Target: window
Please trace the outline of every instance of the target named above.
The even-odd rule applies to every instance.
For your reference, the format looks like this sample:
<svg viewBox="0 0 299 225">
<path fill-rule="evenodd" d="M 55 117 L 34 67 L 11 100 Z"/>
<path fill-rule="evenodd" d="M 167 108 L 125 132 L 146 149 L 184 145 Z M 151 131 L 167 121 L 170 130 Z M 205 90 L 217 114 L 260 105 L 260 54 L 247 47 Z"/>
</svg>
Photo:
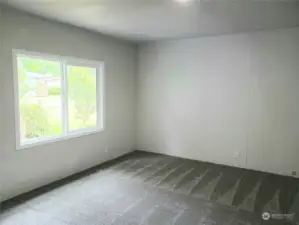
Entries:
<svg viewBox="0 0 299 225">
<path fill-rule="evenodd" d="M 16 129 L 17 149 L 25 148 L 31 146 L 38 145 L 42 143 L 54 141 L 71 137 L 89 134 L 103 130 L 103 90 L 104 86 L 103 63 L 84 60 L 66 58 L 58 56 L 50 56 L 37 53 L 31 53 L 19 51 L 13 51 L 14 60 L 15 82 L 16 120 Z"/>
</svg>

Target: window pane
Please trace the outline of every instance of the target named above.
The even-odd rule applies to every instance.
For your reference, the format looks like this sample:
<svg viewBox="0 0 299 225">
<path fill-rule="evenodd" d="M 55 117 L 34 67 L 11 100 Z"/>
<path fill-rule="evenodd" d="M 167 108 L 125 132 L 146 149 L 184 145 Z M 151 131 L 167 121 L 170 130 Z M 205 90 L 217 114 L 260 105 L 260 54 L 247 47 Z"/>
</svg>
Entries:
<svg viewBox="0 0 299 225">
<path fill-rule="evenodd" d="M 67 68 L 68 90 L 68 101 L 69 123 L 69 130 L 73 131 L 86 128 L 95 127 L 97 124 L 97 109 L 96 72 L 97 72 L 96 68 L 89 67 L 75 66 L 68 65 Z"/>
<path fill-rule="evenodd" d="M 47 137 L 55 135 L 61 134 L 62 130 L 61 111 L 61 70 L 59 62 L 32 58 L 25 56 L 17 56 L 18 72 L 19 95 L 20 117 L 20 131 L 21 143 L 27 140 L 43 137 Z"/>
</svg>

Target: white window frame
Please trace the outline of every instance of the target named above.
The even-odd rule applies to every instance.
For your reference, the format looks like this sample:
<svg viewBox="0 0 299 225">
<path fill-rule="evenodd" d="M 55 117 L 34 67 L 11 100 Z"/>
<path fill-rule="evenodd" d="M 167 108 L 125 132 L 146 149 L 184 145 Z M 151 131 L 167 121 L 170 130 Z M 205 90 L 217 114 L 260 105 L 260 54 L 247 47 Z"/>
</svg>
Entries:
<svg viewBox="0 0 299 225">
<path fill-rule="evenodd" d="M 42 53 L 25 51 L 24 50 L 12 49 L 13 63 L 14 85 L 15 113 L 15 126 L 16 148 L 17 150 L 26 149 L 32 147 L 68 139 L 92 134 L 97 133 L 104 131 L 105 125 L 104 121 L 105 111 L 105 104 L 104 100 L 105 88 L 105 82 L 104 63 L 96 61 L 74 58 L 55 55 L 46 54 Z M 27 140 L 21 143 L 20 132 L 20 116 L 19 93 L 19 84 L 17 56 L 23 56 L 27 57 L 60 62 L 61 66 L 61 104 L 62 102 L 61 109 L 62 133 L 59 135 L 55 135 L 47 137 L 41 137 L 33 139 Z M 80 66 L 89 66 L 97 69 L 96 78 L 96 90 L 97 98 L 96 102 L 97 106 L 97 126 L 90 128 L 85 128 L 74 131 L 68 130 L 68 96 L 67 98 L 68 89 L 66 67 L 67 65 Z"/>
</svg>

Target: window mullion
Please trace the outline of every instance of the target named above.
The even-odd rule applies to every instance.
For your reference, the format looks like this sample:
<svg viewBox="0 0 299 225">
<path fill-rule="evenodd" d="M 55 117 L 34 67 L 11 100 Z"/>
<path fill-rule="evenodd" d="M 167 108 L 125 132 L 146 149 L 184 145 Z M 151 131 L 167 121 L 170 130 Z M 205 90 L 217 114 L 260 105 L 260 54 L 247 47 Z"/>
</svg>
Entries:
<svg viewBox="0 0 299 225">
<path fill-rule="evenodd" d="M 97 126 L 103 128 L 104 126 L 104 119 L 103 121 L 104 112 L 103 107 L 104 109 L 104 98 L 103 93 L 104 95 L 104 89 L 103 91 L 104 86 L 103 67 L 99 68 L 97 68 L 97 78 L 96 76 L 97 83 L 96 90 L 97 90 L 96 94 L 97 94 L 96 98 L 97 104 Z"/>
<path fill-rule="evenodd" d="M 67 74 L 66 62 L 64 61 L 61 62 L 62 70 L 62 96 L 61 94 L 62 102 L 62 118 L 63 134 L 66 135 L 68 134 L 68 91 Z"/>
</svg>

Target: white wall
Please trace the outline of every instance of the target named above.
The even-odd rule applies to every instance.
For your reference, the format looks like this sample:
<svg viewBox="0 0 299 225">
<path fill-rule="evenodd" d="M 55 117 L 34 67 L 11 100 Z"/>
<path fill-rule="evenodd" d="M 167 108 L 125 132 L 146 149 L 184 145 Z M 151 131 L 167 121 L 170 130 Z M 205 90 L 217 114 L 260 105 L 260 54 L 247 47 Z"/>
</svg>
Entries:
<svg viewBox="0 0 299 225">
<path fill-rule="evenodd" d="M 138 142 L 137 149 L 156 152 L 194 159 L 290 175 L 292 170 L 299 171 L 299 28 L 294 28 L 243 34 L 159 42 L 144 44 L 139 46 L 138 107 Z"/>
<path fill-rule="evenodd" d="M 69 26 L 51 22 L 24 14 L 4 7 L 0 19 L 0 66 L 0 155 L 0 195 L 3 200 L 16 195 L 93 166 L 110 159 L 128 152 L 134 149 L 135 135 L 135 114 L 135 93 L 136 46 Z M 19 151 L 15 151 L 14 110 L 14 99 L 12 61 L 12 49 L 19 49 L 74 57 L 93 60 L 104 61 L 105 65 L 106 87 L 106 105 L 105 114 L 106 130 L 101 133 L 67 140 Z"/>
</svg>

